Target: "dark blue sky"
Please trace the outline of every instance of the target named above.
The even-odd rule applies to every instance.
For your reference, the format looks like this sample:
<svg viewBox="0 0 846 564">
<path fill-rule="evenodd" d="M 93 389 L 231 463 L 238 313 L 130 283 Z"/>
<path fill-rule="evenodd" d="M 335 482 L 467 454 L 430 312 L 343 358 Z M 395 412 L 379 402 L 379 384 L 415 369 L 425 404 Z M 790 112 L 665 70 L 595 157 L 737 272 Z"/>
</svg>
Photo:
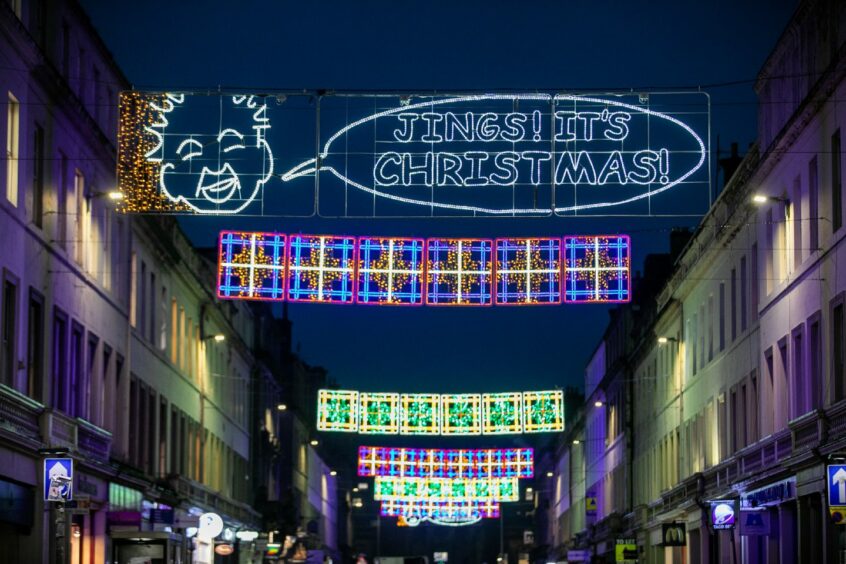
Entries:
<svg viewBox="0 0 846 564">
<path fill-rule="evenodd" d="M 226 88 L 287 89 L 554 90 L 582 91 L 703 87 L 712 99 L 712 139 L 721 138 L 723 150 L 735 139 L 744 148 L 755 136 L 755 98 L 752 82 L 795 7 L 795 0 L 683 2 L 671 1 L 377 2 L 145 1 L 81 0 L 129 80 L 138 88 L 181 90 Z M 342 386 L 376 390 L 449 392 L 536 389 L 582 383 L 583 368 L 605 327 L 607 307 L 589 305 L 515 308 L 375 308 L 295 304 L 289 309 L 305 360 L 326 366 Z M 514 236 L 614 232 L 631 233 L 636 269 L 648 252 L 666 252 L 668 231 L 672 226 L 696 223 L 689 219 L 624 218 L 606 219 L 464 219 L 434 220 L 222 219 L 186 217 L 181 223 L 198 246 L 213 246 L 217 231 L 224 228 L 260 228 L 288 232 L 410 236 Z"/>
</svg>

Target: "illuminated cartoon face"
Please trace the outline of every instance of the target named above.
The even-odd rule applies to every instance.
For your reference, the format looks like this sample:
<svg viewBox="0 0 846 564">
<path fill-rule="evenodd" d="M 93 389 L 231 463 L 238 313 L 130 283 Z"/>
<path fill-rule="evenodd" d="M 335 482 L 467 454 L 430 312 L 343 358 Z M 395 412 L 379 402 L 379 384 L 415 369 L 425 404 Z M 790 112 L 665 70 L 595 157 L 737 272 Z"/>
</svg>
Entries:
<svg viewBox="0 0 846 564">
<path fill-rule="evenodd" d="M 151 103 L 151 107 L 159 113 L 159 120 L 144 129 L 156 139 L 156 146 L 145 155 L 149 161 L 160 162 L 159 185 L 162 194 L 174 203 L 187 205 L 195 212 L 205 214 L 237 214 L 255 200 L 263 186 L 273 174 L 273 154 L 266 140 L 266 131 L 270 128 L 266 105 L 260 98 L 245 95 L 221 97 L 219 110 L 214 117 L 215 129 L 190 134 L 172 133 L 168 131 L 176 120 L 184 119 L 178 110 L 185 101 L 184 95 L 168 95 L 161 104 Z M 182 131 L 204 128 L 181 124 L 175 129 Z"/>
</svg>

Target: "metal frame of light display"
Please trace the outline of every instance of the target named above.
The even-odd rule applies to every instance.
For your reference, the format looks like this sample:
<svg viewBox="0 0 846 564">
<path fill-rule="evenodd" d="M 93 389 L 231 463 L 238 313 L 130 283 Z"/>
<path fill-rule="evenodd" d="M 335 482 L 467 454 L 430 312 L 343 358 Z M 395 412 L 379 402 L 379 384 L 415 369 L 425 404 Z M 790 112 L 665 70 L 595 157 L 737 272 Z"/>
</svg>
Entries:
<svg viewBox="0 0 846 564">
<path fill-rule="evenodd" d="M 420 394 L 370 393 L 347 390 L 320 389 L 318 397 L 318 430 L 370 434 L 433 435 L 496 435 L 530 433 L 559 432 L 564 430 L 564 404 L 563 391 L 556 390 L 478 394 Z"/>
<path fill-rule="evenodd" d="M 710 204 L 710 156 L 704 139 L 710 135 L 708 96 L 701 92 L 611 93 L 605 96 L 527 92 L 486 94 L 400 95 L 393 93 L 293 92 L 270 95 L 235 93 L 203 94 L 131 91 L 121 93 L 119 106 L 118 185 L 126 196 L 121 208 L 132 212 L 220 214 L 361 216 L 382 217 L 407 212 L 415 217 L 584 215 L 610 213 L 629 215 L 661 214 L 659 195 L 672 189 L 703 207 Z M 296 213 L 276 208 L 270 193 L 303 191 L 306 207 Z M 683 208 L 668 213 L 695 215 L 703 210 Z M 677 205 L 678 197 L 665 201 Z"/>
<path fill-rule="evenodd" d="M 279 301 L 408 306 L 554 305 L 564 303 L 616 303 L 631 301 L 631 253 L 629 237 L 624 235 L 583 235 L 560 238 L 432 239 L 303 235 L 287 235 L 278 233 L 222 231 L 219 240 L 217 294 L 222 299 L 247 299 Z"/>
</svg>

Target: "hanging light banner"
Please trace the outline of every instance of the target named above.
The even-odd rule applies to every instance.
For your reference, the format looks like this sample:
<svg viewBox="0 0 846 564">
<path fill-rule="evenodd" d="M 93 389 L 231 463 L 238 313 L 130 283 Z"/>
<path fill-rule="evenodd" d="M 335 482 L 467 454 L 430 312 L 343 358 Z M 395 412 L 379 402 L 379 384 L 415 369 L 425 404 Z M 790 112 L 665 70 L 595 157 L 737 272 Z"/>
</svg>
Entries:
<svg viewBox="0 0 846 564">
<path fill-rule="evenodd" d="M 318 215 L 330 217 L 411 217 L 633 215 L 699 215 L 710 205 L 709 151 L 709 101 L 704 93 L 566 94 L 527 93 L 421 96 L 326 94 L 300 95 L 145 93 L 132 91 L 121 94 L 118 158 L 119 189 L 124 193 L 122 208 L 127 212 L 279 216 Z"/>
<path fill-rule="evenodd" d="M 286 235 L 281 233 L 223 231 L 219 243 L 217 293 L 219 298 L 321 303 L 408 306 L 465 306 L 556 305 L 562 303 L 613 303 L 631 301 L 631 259 L 630 238 L 625 235 L 568 236 L 563 238 L 459 239 L 437 238 L 425 239 L 327 235 Z"/>
<path fill-rule="evenodd" d="M 354 390 L 340 390 L 320 389 L 318 395 L 317 430 L 369 434 L 440 435 L 493 435 L 550 432 L 564 431 L 563 391 L 559 390 L 473 394 L 438 394 L 418 393 L 412 394 L 359 392 Z"/>
<path fill-rule="evenodd" d="M 360 446 L 358 454 L 358 475 L 362 477 L 391 476 L 395 477 L 467 479 L 480 478 L 533 478 L 533 448 L 487 449 L 426 449 Z"/>
</svg>

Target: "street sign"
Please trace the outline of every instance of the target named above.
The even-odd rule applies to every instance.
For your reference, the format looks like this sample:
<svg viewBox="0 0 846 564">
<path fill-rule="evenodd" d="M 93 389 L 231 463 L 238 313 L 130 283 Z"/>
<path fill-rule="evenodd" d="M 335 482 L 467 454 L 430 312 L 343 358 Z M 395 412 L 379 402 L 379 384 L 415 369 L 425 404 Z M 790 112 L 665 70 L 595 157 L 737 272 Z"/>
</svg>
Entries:
<svg viewBox="0 0 846 564">
<path fill-rule="evenodd" d="M 836 525 L 846 525 L 846 507 L 830 507 L 829 510 L 832 523 Z"/>
<path fill-rule="evenodd" d="M 837 465 L 828 465 L 827 470 L 828 498 L 828 502 L 829 506 L 846 506 L 846 464 L 841 464 Z"/>
<path fill-rule="evenodd" d="M 586 508 L 586 516 L 595 516 L 597 512 L 597 496 L 588 496 L 585 498 Z"/>
<path fill-rule="evenodd" d="M 69 458 L 45 458 L 43 467 L 44 501 L 50 501 L 65 502 L 73 499 L 73 459 Z"/>
<path fill-rule="evenodd" d="M 686 527 L 685 523 L 664 523 L 662 526 L 662 540 L 661 545 L 667 547 L 686 546 Z"/>
</svg>

